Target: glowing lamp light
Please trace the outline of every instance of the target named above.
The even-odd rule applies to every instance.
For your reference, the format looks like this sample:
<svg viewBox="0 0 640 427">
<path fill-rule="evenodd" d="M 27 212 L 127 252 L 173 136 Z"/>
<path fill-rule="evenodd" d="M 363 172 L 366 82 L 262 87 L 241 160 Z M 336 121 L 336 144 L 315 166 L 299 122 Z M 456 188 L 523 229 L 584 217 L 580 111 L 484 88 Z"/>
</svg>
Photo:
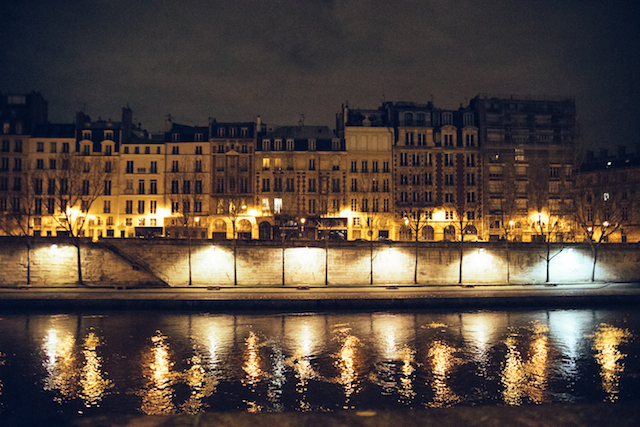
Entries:
<svg viewBox="0 0 640 427">
<path fill-rule="evenodd" d="M 515 223 L 512 219 L 508 224 L 512 227 L 513 227 Z"/>
<path fill-rule="evenodd" d="M 569 253 L 570 252 L 573 252 L 575 250 L 573 249 L 575 248 L 572 247 L 568 248 Z"/>
<path fill-rule="evenodd" d="M 306 220 L 306 218 L 301 218 L 300 220 L 303 225 L 305 224 Z"/>
<path fill-rule="evenodd" d="M 51 249 L 57 249 L 58 245 L 57 247 L 57 244 L 52 244 L 51 247 Z"/>
<path fill-rule="evenodd" d="M 607 221 L 606 221 L 602 224 L 606 227 L 610 225 L 611 224 Z"/>
<path fill-rule="evenodd" d="M 479 251 L 481 252 L 485 252 L 485 249 L 484 248 L 480 248 Z"/>
<path fill-rule="evenodd" d="M 200 219 L 199 217 L 195 217 L 195 222 L 198 223 L 199 223 Z"/>
<path fill-rule="evenodd" d="M 257 210 L 253 209 L 247 212 L 249 216 L 258 216 L 258 214 Z"/>
</svg>

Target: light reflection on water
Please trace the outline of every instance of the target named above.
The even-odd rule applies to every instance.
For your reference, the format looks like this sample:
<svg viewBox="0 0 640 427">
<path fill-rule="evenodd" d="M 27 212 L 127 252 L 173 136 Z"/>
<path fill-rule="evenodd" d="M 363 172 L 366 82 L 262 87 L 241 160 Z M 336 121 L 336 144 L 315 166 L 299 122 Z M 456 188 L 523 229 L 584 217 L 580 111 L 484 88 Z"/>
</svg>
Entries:
<svg viewBox="0 0 640 427">
<path fill-rule="evenodd" d="M 640 328 L 640 315 L 610 310 L 554 310 L 550 311 L 482 311 L 463 313 L 430 312 L 333 314 L 187 314 L 137 313 L 134 321 L 123 312 L 94 316 L 70 315 L 10 315 L 0 318 L 0 413 L 18 405 L 17 400 L 54 402 L 62 411 L 140 412 L 154 415 L 236 410 L 253 412 L 318 411 L 349 409 L 390 409 L 451 406 L 462 404 L 541 404 L 553 402 L 614 401 L 628 399 L 640 392 L 640 349 L 635 338 Z M 34 386 L 22 378 L 39 377 Z"/>
</svg>

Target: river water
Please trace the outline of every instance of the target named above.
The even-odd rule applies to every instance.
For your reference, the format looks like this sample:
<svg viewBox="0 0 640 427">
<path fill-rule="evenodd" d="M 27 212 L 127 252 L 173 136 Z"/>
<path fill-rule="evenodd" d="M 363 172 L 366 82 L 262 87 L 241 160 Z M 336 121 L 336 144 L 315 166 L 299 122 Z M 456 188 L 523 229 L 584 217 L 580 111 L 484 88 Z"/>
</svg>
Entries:
<svg viewBox="0 0 640 427">
<path fill-rule="evenodd" d="M 0 420 L 39 420 L 116 413 L 167 414 L 212 411 L 284 412 L 290 411 L 394 410 L 471 405 L 527 405 L 531 404 L 609 402 L 617 404 L 634 402 L 640 392 L 640 316 L 631 306 L 621 309 L 434 311 L 284 313 L 213 313 L 133 311 L 59 313 L 0 313 Z"/>
</svg>

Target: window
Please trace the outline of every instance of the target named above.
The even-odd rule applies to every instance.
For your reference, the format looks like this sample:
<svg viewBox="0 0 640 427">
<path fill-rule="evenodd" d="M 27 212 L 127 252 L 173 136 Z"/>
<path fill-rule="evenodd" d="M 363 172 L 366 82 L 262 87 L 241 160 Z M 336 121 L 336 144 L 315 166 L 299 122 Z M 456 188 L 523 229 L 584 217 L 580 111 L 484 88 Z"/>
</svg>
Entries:
<svg viewBox="0 0 640 427">
<path fill-rule="evenodd" d="M 413 126 L 413 114 L 409 112 L 408 112 L 404 114 L 404 125 L 407 126 Z"/>
<path fill-rule="evenodd" d="M 111 190 L 112 182 L 109 180 L 105 180 L 104 183 L 104 195 L 111 195 Z"/>
<path fill-rule="evenodd" d="M 4 171 L 8 171 L 9 169 L 9 158 L 2 158 L 1 161 L 0 170 Z M 37 162 L 43 162 L 42 159 L 38 159 Z"/>
<path fill-rule="evenodd" d="M 556 166 L 551 166 L 549 169 L 549 177 L 554 178 L 558 178 L 560 174 L 560 168 Z"/>
<path fill-rule="evenodd" d="M 4 177 L 0 177 L 0 191 L 6 191 L 8 188 L 8 178 Z"/>
<path fill-rule="evenodd" d="M 308 150 L 311 151 L 315 151 L 316 149 L 316 140 L 314 139 L 310 139 L 308 142 Z M 314 211 L 315 213 L 315 210 Z"/>
<path fill-rule="evenodd" d="M 129 154 L 129 148 L 130 147 L 126 146 L 124 148 L 124 154 Z"/>
<path fill-rule="evenodd" d="M 105 200 L 104 202 L 103 209 L 103 213 L 111 213 L 111 201 L 109 200 Z"/>
<path fill-rule="evenodd" d="M 151 200 L 149 204 L 150 215 L 151 214 L 156 214 L 157 212 L 157 201 L 153 200 Z"/>
<path fill-rule="evenodd" d="M 274 140 L 274 150 L 277 151 L 281 151 L 282 149 L 282 140 L 278 139 Z"/>
<path fill-rule="evenodd" d="M 383 192 L 389 192 L 389 179 L 384 179 L 383 182 Z"/>
<path fill-rule="evenodd" d="M 340 140 L 336 139 L 332 140 L 332 150 L 335 151 L 339 151 L 340 149 Z"/>
<path fill-rule="evenodd" d="M 358 211 L 357 210 L 357 199 L 351 199 L 351 210 L 354 212 Z M 355 222 L 356 218 L 354 218 L 354 224 L 355 226 Z"/>
<path fill-rule="evenodd" d="M 451 186 L 455 185 L 454 180 L 453 174 L 445 174 L 445 185 L 447 186 Z"/>
<path fill-rule="evenodd" d="M 22 169 L 22 159 L 20 158 L 14 158 L 14 166 L 13 171 L 21 171 Z"/>
<path fill-rule="evenodd" d="M 82 155 L 85 156 L 89 156 L 90 154 L 90 146 L 87 144 L 82 146 Z"/>
<path fill-rule="evenodd" d="M 203 153 L 202 146 L 196 146 L 195 150 L 195 154 L 198 155 L 202 155 Z M 201 141 L 202 139 L 202 134 L 196 134 L 196 139 L 197 141 Z M 198 135 L 201 138 L 199 139 L 198 140 Z"/>
<path fill-rule="evenodd" d="M 389 167 L 389 163 L 390 162 L 387 161 L 383 162 L 383 173 L 389 173 L 390 171 Z"/>
<path fill-rule="evenodd" d="M 446 193 L 445 196 L 445 202 L 448 203 L 453 203 L 454 201 L 453 194 L 451 193 Z"/>
<path fill-rule="evenodd" d="M 145 210 L 145 202 L 143 200 L 139 200 L 138 203 L 138 214 L 144 214 Z"/>
<path fill-rule="evenodd" d="M 409 146 L 413 146 L 414 144 L 414 134 L 409 132 L 405 134 L 405 145 Z"/>
<path fill-rule="evenodd" d="M 352 173 L 356 173 L 357 171 L 357 161 L 351 161 L 351 171 Z"/>
<path fill-rule="evenodd" d="M 217 178 L 217 183 L 216 192 L 219 193 L 223 193 L 224 191 L 224 179 L 222 178 Z"/>
<path fill-rule="evenodd" d="M 151 147 L 147 146 L 145 148 L 145 154 L 150 154 L 150 148 Z"/>
<path fill-rule="evenodd" d="M 373 173 L 377 173 L 379 172 L 378 167 L 378 161 L 372 161 L 372 171 Z"/>
<path fill-rule="evenodd" d="M 475 137 L 476 136 L 467 134 L 465 140 L 466 138 L 466 146 L 469 147 L 474 147 L 475 145 Z"/>
<path fill-rule="evenodd" d="M 386 197 L 383 201 L 383 211 L 385 212 L 389 212 L 389 199 L 386 199 Z"/>
<path fill-rule="evenodd" d="M 468 192 L 467 195 L 467 203 L 475 203 L 475 192 Z"/>
<path fill-rule="evenodd" d="M 444 146 L 447 147 L 452 147 L 453 145 L 453 135 L 449 135 L 445 134 L 444 137 Z"/>
<path fill-rule="evenodd" d="M 217 133 L 219 138 L 220 137 L 224 137 L 225 135 L 225 128 L 218 128 Z"/>
<path fill-rule="evenodd" d="M 262 141 L 262 150 L 265 151 L 269 151 L 270 149 L 270 140 L 266 139 Z"/>
<path fill-rule="evenodd" d="M 43 180 L 41 179 L 34 179 L 34 193 L 38 195 L 42 194 L 43 190 Z"/>
<path fill-rule="evenodd" d="M 354 192 L 358 191 L 357 178 L 352 178 L 351 181 L 351 191 Z"/>
<path fill-rule="evenodd" d="M 62 142 L 62 153 L 69 153 L 69 144 L 68 142 L 64 142 L 63 144 Z"/>
<path fill-rule="evenodd" d="M 408 166 L 407 153 L 400 153 L 400 166 Z"/>
<path fill-rule="evenodd" d="M 137 146 L 135 147 L 134 148 L 134 154 L 140 154 L 139 147 Z"/>
<path fill-rule="evenodd" d="M 464 113 L 463 118 L 463 126 L 473 126 L 474 124 L 474 117 L 472 113 Z"/>
<path fill-rule="evenodd" d="M 202 181 L 200 180 L 196 180 L 195 183 L 195 189 L 194 187 L 195 194 L 202 194 Z"/>
<path fill-rule="evenodd" d="M 177 133 L 173 133 L 172 136 L 172 141 L 176 142 L 180 141 L 180 135 Z M 173 147 L 174 152 L 172 153 L 174 154 L 178 154 L 177 151 L 178 151 L 178 147 Z"/>
<path fill-rule="evenodd" d="M 143 180 L 139 180 L 138 193 L 139 194 L 145 194 L 145 181 Z"/>
<path fill-rule="evenodd" d="M 85 140 L 91 140 L 91 136 L 92 132 L 87 130 L 83 130 L 85 131 L 82 131 L 82 139 Z"/>
<path fill-rule="evenodd" d="M 269 192 L 270 190 L 270 179 L 268 178 L 263 178 L 262 181 L 262 192 Z"/>
<path fill-rule="evenodd" d="M 310 199 L 309 198 L 308 203 L 309 206 L 308 213 L 313 214 L 317 213 L 316 212 L 316 200 L 314 199 Z"/>
<path fill-rule="evenodd" d="M 316 168 L 316 164 L 315 159 L 309 159 L 309 170 L 315 170 Z"/>
<path fill-rule="evenodd" d="M 55 195 L 56 190 L 56 186 L 55 179 L 49 179 L 48 182 L 48 189 L 47 194 L 50 195 Z"/>
<path fill-rule="evenodd" d="M 269 170 L 270 168 L 270 159 L 268 158 L 263 158 L 262 161 L 263 166 L 263 170 Z"/>
<path fill-rule="evenodd" d="M 286 142 L 286 147 L 287 151 L 294 151 L 294 140 L 290 139 L 289 138 Z"/>
<path fill-rule="evenodd" d="M 37 152 L 44 152 L 44 142 L 37 142 Z"/>
<path fill-rule="evenodd" d="M 309 192 L 316 192 L 316 179 L 312 178 L 313 179 L 309 179 L 308 193 Z"/>
<path fill-rule="evenodd" d="M 452 113 L 448 112 L 444 112 L 446 113 L 442 113 L 442 125 L 452 125 L 453 123 L 453 117 Z"/>
<path fill-rule="evenodd" d="M 183 194 L 191 194 L 191 189 L 190 182 L 189 180 L 185 180 L 184 182 L 183 180 Z"/>
<path fill-rule="evenodd" d="M 202 172 L 202 161 L 200 160 L 196 160 L 195 163 L 195 172 Z"/>
<path fill-rule="evenodd" d="M 173 162 L 172 160 L 172 167 L 171 171 L 175 173 L 175 172 L 179 172 L 179 162 L 178 160 L 174 160 Z"/>
<path fill-rule="evenodd" d="M 125 221 L 125 225 L 128 226 L 132 226 L 133 222 L 132 224 L 132 218 L 126 218 Z"/>
<path fill-rule="evenodd" d="M 134 168 L 134 164 L 133 161 L 127 161 L 126 166 L 126 172 L 124 173 L 133 173 Z"/>
<path fill-rule="evenodd" d="M 292 178 L 286 178 L 286 191 L 289 192 L 293 192 L 294 190 L 294 179 Z"/>
<path fill-rule="evenodd" d="M 362 169 L 362 173 L 367 173 L 368 171 L 368 161 L 362 161 L 361 163 Z"/>
<path fill-rule="evenodd" d="M 150 163 L 150 167 L 149 172 L 153 174 L 157 174 L 157 161 L 151 161 Z"/>
<path fill-rule="evenodd" d="M 131 200 L 127 200 L 125 203 L 125 213 L 128 214 L 132 214 L 133 210 L 133 201 Z"/>
<path fill-rule="evenodd" d="M 19 177 L 14 177 L 13 184 L 13 191 L 21 191 L 21 178 Z"/>
<path fill-rule="evenodd" d="M 466 181 L 467 185 L 472 186 L 476 185 L 475 184 L 475 174 L 467 174 L 466 177 Z"/>
<path fill-rule="evenodd" d="M 179 181 L 177 180 L 173 180 L 171 186 L 171 194 L 179 194 Z"/>
</svg>

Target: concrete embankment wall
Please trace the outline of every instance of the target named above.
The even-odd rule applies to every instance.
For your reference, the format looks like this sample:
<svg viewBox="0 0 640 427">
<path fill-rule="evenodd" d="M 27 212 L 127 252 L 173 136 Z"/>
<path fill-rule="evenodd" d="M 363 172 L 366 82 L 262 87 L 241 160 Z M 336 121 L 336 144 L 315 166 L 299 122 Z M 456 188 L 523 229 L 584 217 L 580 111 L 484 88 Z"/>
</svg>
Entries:
<svg viewBox="0 0 640 427">
<path fill-rule="evenodd" d="M 328 247 L 299 246 L 284 248 L 257 242 L 243 242 L 235 247 L 230 243 L 212 245 L 210 241 L 193 241 L 191 245 L 191 278 L 193 286 L 233 286 L 235 281 L 241 286 L 281 286 L 284 282 L 286 286 L 309 285 L 368 285 L 373 271 L 373 284 L 413 284 L 416 259 L 415 245 L 411 243 L 375 244 L 372 252 L 369 243 L 345 243 Z M 167 240 L 111 239 L 96 243 L 86 242 L 82 244 L 82 269 L 85 282 L 92 285 L 136 286 L 151 285 L 187 286 L 189 282 L 189 243 L 184 240 Z M 504 243 L 465 243 L 462 270 L 462 283 L 507 283 L 507 264 L 509 264 L 509 283 L 544 283 L 546 276 L 546 244 L 510 244 L 507 252 Z M 77 282 L 77 264 L 76 249 L 69 240 L 43 238 L 34 241 L 29 254 L 32 286 L 58 286 Z M 418 246 L 418 284 L 443 284 L 458 283 L 460 254 L 458 243 L 425 243 Z M 596 281 L 636 281 L 640 279 L 640 246 L 632 244 L 607 244 L 600 247 L 596 272 Z M 551 255 L 557 255 L 550 261 L 550 283 L 586 282 L 590 280 L 593 257 L 589 245 L 552 245 Z M 22 239 L 3 237 L 0 241 L 0 286 L 27 284 L 27 249 Z"/>
</svg>

